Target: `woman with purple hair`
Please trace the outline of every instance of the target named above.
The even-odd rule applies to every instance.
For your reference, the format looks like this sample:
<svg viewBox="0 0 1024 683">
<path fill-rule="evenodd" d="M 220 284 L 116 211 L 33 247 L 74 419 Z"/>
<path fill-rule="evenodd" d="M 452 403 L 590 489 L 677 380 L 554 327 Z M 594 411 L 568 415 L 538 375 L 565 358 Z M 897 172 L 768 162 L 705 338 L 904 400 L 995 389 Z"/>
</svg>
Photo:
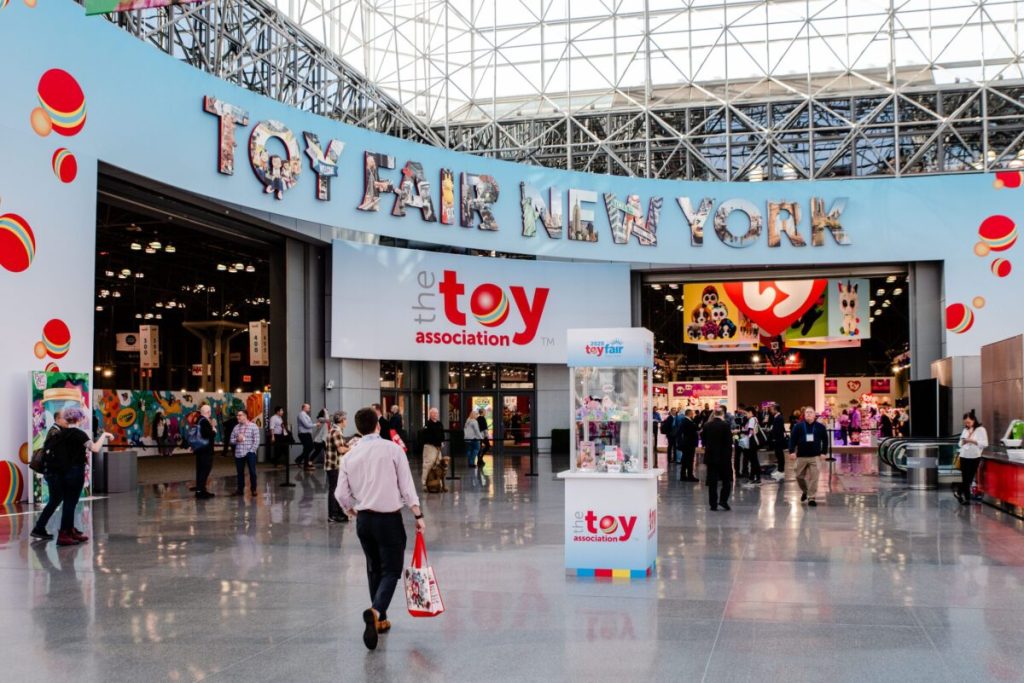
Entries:
<svg viewBox="0 0 1024 683">
<path fill-rule="evenodd" d="M 63 409 L 58 431 L 48 436 L 46 447 L 49 454 L 45 462 L 45 477 L 49 491 L 49 500 L 31 532 L 32 538 L 48 540 L 54 537 L 46 531 L 46 525 L 58 505 L 62 505 L 61 522 L 56 544 L 63 546 L 86 542 L 89 538 L 74 526 L 75 511 L 84 485 L 87 450 L 96 453 L 114 436 L 105 432 L 95 442 L 82 427 L 88 416 L 81 407 L 71 406 Z"/>
</svg>

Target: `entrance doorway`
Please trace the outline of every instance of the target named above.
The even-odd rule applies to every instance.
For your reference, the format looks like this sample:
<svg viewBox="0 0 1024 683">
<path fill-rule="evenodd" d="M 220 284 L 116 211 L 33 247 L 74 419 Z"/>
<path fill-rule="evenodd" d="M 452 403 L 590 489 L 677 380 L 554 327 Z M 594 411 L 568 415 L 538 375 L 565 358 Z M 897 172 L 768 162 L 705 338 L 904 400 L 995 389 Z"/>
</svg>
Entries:
<svg viewBox="0 0 1024 683">
<path fill-rule="evenodd" d="M 475 409 L 485 418 L 491 441 L 489 455 L 497 456 L 530 455 L 534 443 L 532 426 L 535 422 L 536 395 L 534 389 L 535 365 L 506 365 L 471 363 L 464 364 L 450 363 L 443 371 L 447 373 L 448 389 L 442 401 L 442 420 L 451 431 L 462 432 L 466 419 Z"/>
</svg>

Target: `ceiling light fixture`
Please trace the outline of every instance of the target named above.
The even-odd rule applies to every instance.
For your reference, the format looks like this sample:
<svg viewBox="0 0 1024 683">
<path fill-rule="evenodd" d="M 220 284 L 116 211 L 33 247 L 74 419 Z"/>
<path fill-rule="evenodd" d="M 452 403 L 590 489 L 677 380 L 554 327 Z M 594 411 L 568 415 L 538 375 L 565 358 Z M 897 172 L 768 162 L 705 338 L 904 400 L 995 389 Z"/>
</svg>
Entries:
<svg viewBox="0 0 1024 683">
<path fill-rule="evenodd" d="M 176 249 L 173 244 L 167 244 L 165 248 L 165 252 L 171 254 L 176 253 Z"/>
<path fill-rule="evenodd" d="M 140 243 L 134 242 L 130 244 L 130 249 L 133 251 L 138 251 L 142 250 L 142 246 Z"/>
<path fill-rule="evenodd" d="M 253 265 L 250 264 L 246 266 L 245 271 L 248 273 L 254 273 L 256 269 Z"/>
<path fill-rule="evenodd" d="M 145 254 L 151 255 L 156 253 L 156 250 L 151 247 L 147 247 L 144 251 Z"/>
<path fill-rule="evenodd" d="M 121 275 L 129 276 L 132 274 L 131 270 L 127 268 L 125 268 L 120 271 Z"/>
<path fill-rule="evenodd" d="M 227 270 L 227 266 L 223 264 L 219 263 L 218 263 L 216 267 L 217 271 L 223 271 Z"/>
<path fill-rule="evenodd" d="M 158 241 L 154 240 L 155 241 L 150 242 L 148 246 L 152 249 L 157 250 L 161 249 L 163 245 Z"/>
</svg>

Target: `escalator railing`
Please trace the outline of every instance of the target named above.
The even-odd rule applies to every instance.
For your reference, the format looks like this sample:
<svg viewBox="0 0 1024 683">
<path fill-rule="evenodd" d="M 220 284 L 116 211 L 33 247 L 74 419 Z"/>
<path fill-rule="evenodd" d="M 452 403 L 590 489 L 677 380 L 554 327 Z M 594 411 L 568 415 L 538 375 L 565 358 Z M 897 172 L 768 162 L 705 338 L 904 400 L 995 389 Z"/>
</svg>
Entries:
<svg viewBox="0 0 1024 683">
<path fill-rule="evenodd" d="M 935 445 L 940 474 L 953 472 L 953 463 L 959 448 L 959 436 L 950 436 L 948 437 L 929 438 L 923 437 L 890 438 L 881 442 L 878 447 L 878 456 L 880 462 L 902 473 L 906 472 L 907 447 L 911 445 Z"/>
</svg>

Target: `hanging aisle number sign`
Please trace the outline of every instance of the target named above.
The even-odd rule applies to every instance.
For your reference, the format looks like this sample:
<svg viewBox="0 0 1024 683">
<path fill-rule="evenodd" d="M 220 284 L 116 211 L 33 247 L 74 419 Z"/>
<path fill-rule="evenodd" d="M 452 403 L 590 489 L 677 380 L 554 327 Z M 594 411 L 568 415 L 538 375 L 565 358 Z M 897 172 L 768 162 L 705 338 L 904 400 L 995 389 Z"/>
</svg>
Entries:
<svg viewBox="0 0 1024 683">
<path fill-rule="evenodd" d="M 269 348 L 268 344 L 269 330 L 269 323 L 266 321 L 254 321 L 249 323 L 249 341 L 250 365 L 256 367 L 269 366 Z"/>
<path fill-rule="evenodd" d="M 141 325 L 139 329 L 140 368 L 145 369 L 150 369 L 159 368 L 159 328 L 154 325 Z"/>
</svg>

